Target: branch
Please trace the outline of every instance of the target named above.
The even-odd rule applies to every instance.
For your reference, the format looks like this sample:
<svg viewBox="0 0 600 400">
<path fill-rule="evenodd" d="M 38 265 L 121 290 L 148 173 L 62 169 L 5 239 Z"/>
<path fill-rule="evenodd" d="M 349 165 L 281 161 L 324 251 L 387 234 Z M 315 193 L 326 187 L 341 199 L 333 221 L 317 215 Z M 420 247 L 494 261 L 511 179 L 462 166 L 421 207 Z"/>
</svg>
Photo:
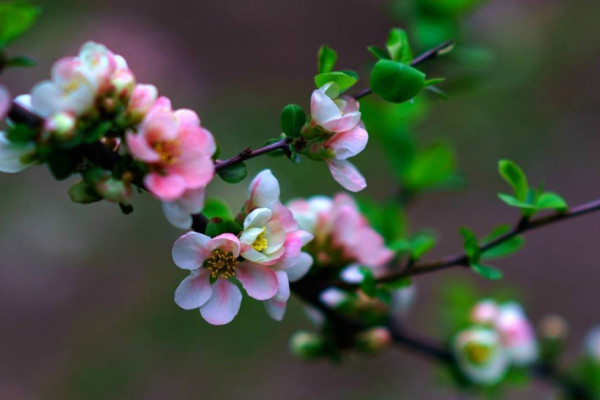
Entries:
<svg viewBox="0 0 600 400">
<path fill-rule="evenodd" d="M 292 138 L 285 138 L 278 141 L 255 150 L 252 150 L 249 148 L 239 153 L 238 155 L 225 160 L 217 160 L 215 163 L 215 170 L 218 171 L 225 168 L 244 161 L 273 151 L 282 150 L 289 154 L 289 146 L 292 142 Z"/>
</svg>

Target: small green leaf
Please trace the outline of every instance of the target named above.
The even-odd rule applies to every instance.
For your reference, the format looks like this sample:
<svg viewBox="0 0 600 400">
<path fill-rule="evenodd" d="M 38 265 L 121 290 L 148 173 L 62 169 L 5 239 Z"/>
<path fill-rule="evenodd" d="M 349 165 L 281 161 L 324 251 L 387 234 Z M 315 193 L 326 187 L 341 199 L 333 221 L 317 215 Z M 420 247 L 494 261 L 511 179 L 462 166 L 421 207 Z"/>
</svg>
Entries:
<svg viewBox="0 0 600 400">
<path fill-rule="evenodd" d="M 221 169 L 217 171 L 218 175 L 225 181 L 229 183 L 238 183 L 247 177 L 247 170 L 245 164 L 242 162 L 240 162 Z"/>
<path fill-rule="evenodd" d="M 511 206 L 519 208 L 525 213 L 531 214 L 532 212 L 534 213 L 538 210 L 534 205 L 521 201 L 514 197 L 514 196 L 502 193 L 499 193 L 498 196 L 502 201 Z"/>
<path fill-rule="evenodd" d="M 519 251 L 524 244 L 525 240 L 520 234 L 511 238 L 483 252 L 480 259 L 495 259 L 509 256 Z M 510 226 L 504 224 L 498 226 L 488 235 L 481 239 L 481 247 L 493 241 L 511 230 Z"/>
<path fill-rule="evenodd" d="M 477 239 L 474 233 L 468 228 L 463 227 L 458 230 L 463 238 L 463 244 L 466 255 L 467 254 L 470 263 L 476 263 L 479 261 L 481 252 L 480 248 L 478 244 Z"/>
<path fill-rule="evenodd" d="M 568 211 L 568 206 L 565 200 L 561 196 L 556 193 L 552 192 L 543 192 L 538 198 L 536 204 L 537 207 L 543 209 L 552 209 L 561 212 Z"/>
<path fill-rule="evenodd" d="M 221 200 L 216 198 L 208 198 L 205 202 L 204 208 L 202 210 L 202 214 L 209 219 L 214 218 L 228 219 L 232 219 L 233 217 L 232 213 L 227 204 Z"/>
<path fill-rule="evenodd" d="M 389 290 L 396 290 L 405 288 L 409 287 L 412 283 L 411 279 L 407 277 L 402 277 L 404 278 L 399 278 L 395 280 L 386 282 L 380 285 L 382 287 Z"/>
<path fill-rule="evenodd" d="M 332 71 L 334 67 L 338 57 L 337 52 L 333 49 L 323 44 L 319 50 L 318 61 L 318 70 L 319 74 L 327 73 Z"/>
<path fill-rule="evenodd" d="M 15 124 L 8 127 L 7 136 L 9 141 L 13 143 L 23 144 L 32 142 L 36 137 L 38 133 L 38 129 L 33 128 L 25 124 Z"/>
<path fill-rule="evenodd" d="M 432 86 L 442 82 L 445 81 L 445 78 L 434 78 L 430 79 L 427 79 L 425 82 L 425 86 Z"/>
<path fill-rule="evenodd" d="M 390 56 L 387 51 L 376 46 L 370 46 L 366 49 L 370 52 L 378 59 L 385 59 L 390 60 Z"/>
<path fill-rule="evenodd" d="M 363 280 L 361 283 L 361 289 L 367 296 L 371 297 L 375 297 L 376 293 L 376 289 L 375 278 L 371 269 L 367 267 L 360 267 L 359 270 L 363 276 Z"/>
<path fill-rule="evenodd" d="M 27 31 L 33 24 L 41 12 L 40 8 L 31 5 L 24 1 L 15 1 L 13 2 L 6 2 L 0 3 L 0 49 L 5 47 Z"/>
<path fill-rule="evenodd" d="M 290 137 L 294 138 L 299 136 L 303 127 L 306 122 L 306 115 L 303 109 L 299 106 L 294 104 L 290 104 L 285 107 L 282 111 L 281 116 L 281 126 L 284 133 Z"/>
<path fill-rule="evenodd" d="M 381 59 L 376 63 L 371 74 L 370 85 L 372 90 L 384 99 L 394 103 L 401 103 L 409 100 L 413 98 L 423 89 L 425 81 L 425 74 L 409 65 L 394 61 Z"/>
<path fill-rule="evenodd" d="M 503 272 L 493 267 L 479 264 L 472 264 L 471 267 L 476 273 L 485 278 L 491 280 L 497 280 L 503 278 Z"/>
<path fill-rule="evenodd" d="M 216 219 L 215 222 L 212 221 L 208 223 L 206 230 L 206 235 L 213 237 L 217 236 L 224 233 L 231 233 L 236 235 L 243 230 L 242 226 L 233 220 L 229 219 L 225 220 Z"/>
<path fill-rule="evenodd" d="M 401 62 L 407 64 L 409 64 L 413 58 L 412 53 L 406 32 L 403 29 L 395 28 L 390 30 L 386 46 L 392 60 Z"/>
<path fill-rule="evenodd" d="M 28 56 L 22 55 L 18 55 L 20 56 L 15 56 L 10 58 L 6 61 L 5 66 L 8 68 L 31 68 L 36 66 L 37 65 L 36 61 L 32 58 Z"/>
<path fill-rule="evenodd" d="M 452 177 L 456 176 L 457 168 L 456 156 L 454 149 L 444 142 L 439 142 L 426 147 L 418 152 L 413 161 L 406 170 L 403 177 L 403 183 L 405 187 L 414 192 L 420 192 L 443 184 L 449 181 Z"/>
<path fill-rule="evenodd" d="M 515 163 L 509 160 L 504 159 L 499 161 L 499 171 L 501 175 L 513 188 L 516 198 L 521 201 L 526 202 L 529 191 L 529 187 L 526 176 L 520 167 Z"/>
<path fill-rule="evenodd" d="M 436 86 L 426 86 L 425 89 L 426 90 L 432 93 L 440 98 L 444 100 L 448 100 L 449 98 L 449 96 L 443 91 Z"/>
<path fill-rule="evenodd" d="M 319 88 L 330 82 L 334 82 L 339 88 L 339 92 L 343 92 L 352 87 L 356 83 L 358 79 L 354 76 L 345 72 L 337 71 L 333 71 L 316 75 L 314 79 L 317 87 Z M 337 97 L 336 95 L 331 97 Z"/>
</svg>

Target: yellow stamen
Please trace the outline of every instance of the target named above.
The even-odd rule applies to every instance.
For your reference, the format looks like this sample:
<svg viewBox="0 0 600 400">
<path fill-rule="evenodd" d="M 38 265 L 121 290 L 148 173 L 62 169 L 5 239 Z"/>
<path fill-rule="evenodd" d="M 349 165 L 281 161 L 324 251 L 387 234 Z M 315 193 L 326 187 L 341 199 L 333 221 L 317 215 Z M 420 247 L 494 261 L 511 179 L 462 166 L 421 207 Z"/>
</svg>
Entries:
<svg viewBox="0 0 600 400">
<path fill-rule="evenodd" d="M 220 249 L 215 249 L 212 253 L 212 257 L 206 260 L 203 266 L 209 270 L 212 278 L 221 278 L 228 279 L 236 275 L 236 267 L 239 262 L 236 257 L 233 256 L 231 252 L 226 252 Z"/>
<path fill-rule="evenodd" d="M 170 164 L 176 161 L 180 154 L 179 144 L 178 141 L 174 140 L 173 141 L 161 142 L 157 142 L 152 145 L 153 149 L 159 154 L 162 163 L 166 164 Z"/>
<path fill-rule="evenodd" d="M 261 251 L 266 250 L 268 246 L 268 241 L 266 237 L 265 238 L 266 229 L 263 228 L 263 232 L 258 235 L 252 246 L 255 250 L 260 252 Z"/>
<path fill-rule="evenodd" d="M 471 343 L 466 344 L 465 348 L 465 352 L 469 360 L 478 365 L 485 364 L 489 359 L 493 351 L 493 348 L 489 346 L 477 343 Z"/>
</svg>

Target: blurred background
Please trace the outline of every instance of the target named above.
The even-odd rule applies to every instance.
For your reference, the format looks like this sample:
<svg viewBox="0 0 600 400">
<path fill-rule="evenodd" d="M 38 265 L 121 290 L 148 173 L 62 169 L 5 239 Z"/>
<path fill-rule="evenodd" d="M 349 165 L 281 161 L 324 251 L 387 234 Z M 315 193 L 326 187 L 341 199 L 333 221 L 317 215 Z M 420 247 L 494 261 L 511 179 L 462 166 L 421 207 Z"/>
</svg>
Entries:
<svg viewBox="0 0 600 400">
<path fill-rule="evenodd" d="M 495 169 L 498 158 L 511 158 L 525 169 L 534 185 L 545 181 L 547 189 L 561 193 L 572 206 L 600 196 L 600 135 L 600 75 L 600 3 L 592 1 L 517 0 L 461 1 L 466 6 L 439 23 L 423 15 L 436 0 L 329 0 L 284 1 L 40 0 L 45 12 L 36 27 L 11 50 L 32 55 L 39 63 L 34 70 L 10 70 L 2 78 L 14 94 L 24 93 L 49 74 L 53 60 L 76 51 L 87 40 L 99 41 L 126 57 L 140 82 L 153 83 L 179 107 L 194 108 L 219 141 L 225 157 L 249 146 L 257 146 L 279 133 L 279 112 L 285 104 L 296 103 L 308 108 L 319 45 L 327 44 L 339 51 L 339 67 L 360 70 L 364 87 L 371 58 L 365 47 L 384 44 L 389 28 L 400 25 L 416 33 L 415 48 L 423 50 L 441 39 L 458 38 L 457 57 L 429 67 L 449 79 L 439 86 L 449 94 L 450 101 L 427 97 L 428 116 L 411 123 L 410 130 L 420 147 L 442 138 L 456 150 L 458 169 L 467 184 L 457 191 L 437 191 L 420 196 L 407 211 L 411 231 L 428 227 L 437 230 L 439 243 L 428 257 L 432 259 L 458 250 L 462 244 L 456 228 L 466 224 L 482 235 L 499 223 L 513 223 L 519 215 L 499 201 L 495 193 L 508 190 Z M 299 303 L 292 299 L 284 322 L 274 323 L 257 302 L 245 298 L 239 316 L 227 327 L 210 327 L 193 311 L 183 311 L 173 303 L 173 291 L 186 274 L 174 266 L 169 253 L 179 233 L 164 220 L 159 203 L 146 196 L 136 196 L 134 214 L 124 217 L 114 205 L 105 203 L 83 206 L 69 202 L 67 191 L 72 181 L 56 183 L 44 168 L 32 168 L 19 175 L 0 175 L 0 399 L 280 399 L 333 399 L 458 398 L 453 389 L 437 383 L 436 366 L 399 348 L 375 357 L 350 357 L 338 365 L 327 362 L 302 363 L 287 353 L 288 338 L 295 330 L 310 327 Z M 495 263 L 505 271 L 505 280 L 490 283 L 458 269 L 418 277 L 419 298 L 405 325 L 414 331 L 442 338 L 439 320 L 444 317 L 444 286 L 458 277 L 473 282 L 483 295 L 507 286 L 521 298 L 533 322 L 552 312 L 566 317 L 571 325 L 569 355 L 577 356 L 585 330 L 600 321 L 598 239 L 600 235 L 600 215 L 593 215 L 527 234 L 525 249 L 517 256 Z M 264 157 L 247 163 L 251 175 L 269 166 L 280 179 L 283 199 L 340 191 L 323 164 L 305 160 L 296 166 L 284 159 Z M 395 193 L 380 142 L 374 133 L 372 144 L 355 160 L 370 184 L 361 196 L 380 201 Z M 234 210 L 242 205 L 246 184 L 230 185 L 215 179 L 208 194 L 225 198 Z M 511 394 L 510 399 L 550 399 L 554 389 L 538 384 Z"/>
</svg>

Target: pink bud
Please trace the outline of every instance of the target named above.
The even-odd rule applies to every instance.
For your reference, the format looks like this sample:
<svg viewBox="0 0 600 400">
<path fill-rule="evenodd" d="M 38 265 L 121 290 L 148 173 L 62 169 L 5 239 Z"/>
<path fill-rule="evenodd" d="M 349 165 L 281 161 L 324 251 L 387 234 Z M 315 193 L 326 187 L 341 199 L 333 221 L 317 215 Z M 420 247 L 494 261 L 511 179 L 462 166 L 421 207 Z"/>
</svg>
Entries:
<svg viewBox="0 0 600 400">
<path fill-rule="evenodd" d="M 61 140 L 66 140 L 71 139 L 75 136 L 76 119 L 71 113 L 65 112 L 59 112 L 52 115 L 44 121 L 44 129 L 52 134 L 56 139 Z"/>
<path fill-rule="evenodd" d="M 380 352 L 386 349 L 391 344 L 392 340 L 390 332 L 387 328 L 380 327 L 376 327 L 360 333 L 355 338 L 357 348 L 360 350 L 371 353 L 376 352 Z"/>
<path fill-rule="evenodd" d="M 133 94 L 135 87 L 136 80 L 134 75 L 132 71 L 128 69 L 119 69 L 112 75 L 111 82 L 111 87 L 117 97 L 121 99 L 127 99 Z"/>
<path fill-rule="evenodd" d="M 142 120 L 156 102 L 158 94 L 157 88 L 153 85 L 139 84 L 134 88 L 128 108 L 127 112 L 132 120 L 138 122 Z"/>
</svg>

